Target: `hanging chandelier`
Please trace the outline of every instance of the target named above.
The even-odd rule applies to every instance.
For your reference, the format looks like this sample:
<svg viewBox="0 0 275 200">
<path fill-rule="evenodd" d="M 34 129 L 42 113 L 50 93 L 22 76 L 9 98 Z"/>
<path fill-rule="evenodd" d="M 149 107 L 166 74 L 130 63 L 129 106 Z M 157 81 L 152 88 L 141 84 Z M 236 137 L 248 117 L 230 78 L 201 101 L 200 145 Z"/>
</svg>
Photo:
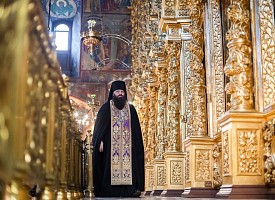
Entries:
<svg viewBox="0 0 275 200">
<path fill-rule="evenodd" d="M 90 52 L 91 54 L 93 50 L 93 46 L 99 44 L 99 43 L 102 39 L 101 34 L 99 32 L 93 31 L 93 27 L 96 25 L 96 21 L 91 19 L 87 21 L 88 25 L 88 31 L 83 32 L 81 33 L 81 37 L 83 40 L 83 44 L 89 48 Z"/>
</svg>

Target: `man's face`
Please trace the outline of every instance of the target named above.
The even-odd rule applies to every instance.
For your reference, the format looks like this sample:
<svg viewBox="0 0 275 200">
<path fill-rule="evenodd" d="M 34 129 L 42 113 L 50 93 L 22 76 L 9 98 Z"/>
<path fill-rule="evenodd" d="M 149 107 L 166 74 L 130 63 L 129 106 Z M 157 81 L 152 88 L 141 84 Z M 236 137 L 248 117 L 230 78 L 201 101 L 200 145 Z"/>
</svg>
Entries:
<svg viewBox="0 0 275 200">
<path fill-rule="evenodd" d="M 127 100 L 126 101 L 126 96 L 124 90 L 115 90 L 113 93 L 113 100 L 116 107 L 121 110 L 124 107 Z"/>
<path fill-rule="evenodd" d="M 115 90 L 113 93 L 114 96 L 118 98 L 124 97 L 125 95 L 125 94 L 124 90 Z"/>
</svg>

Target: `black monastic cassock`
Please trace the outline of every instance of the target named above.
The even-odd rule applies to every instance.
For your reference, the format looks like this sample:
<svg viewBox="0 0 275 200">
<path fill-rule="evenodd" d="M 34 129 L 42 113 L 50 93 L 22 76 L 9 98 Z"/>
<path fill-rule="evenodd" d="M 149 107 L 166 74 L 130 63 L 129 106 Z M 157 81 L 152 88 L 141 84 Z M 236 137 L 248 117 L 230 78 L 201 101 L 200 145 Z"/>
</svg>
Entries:
<svg viewBox="0 0 275 200">
<path fill-rule="evenodd" d="M 94 193 L 96 197 L 131 197 L 136 190 L 144 191 L 144 182 L 145 178 L 144 167 L 144 149 L 142 136 L 141 129 L 138 117 L 136 110 L 133 105 L 130 104 L 131 121 L 132 143 L 132 185 L 111 185 L 111 171 L 110 167 L 111 159 L 111 122 L 110 101 L 112 98 L 114 91 L 118 89 L 123 89 L 127 99 L 126 87 L 124 81 L 115 81 L 115 84 L 113 83 L 110 90 L 109 97 L 108 101 L 101 107 L 97 115 L 93 133 L 93 138 L 92 142 L 93 146 L 93 177 Z M 103 142 L 103 152 L 99 152 L 99 147 L 102 140 Z"/>
</svg>

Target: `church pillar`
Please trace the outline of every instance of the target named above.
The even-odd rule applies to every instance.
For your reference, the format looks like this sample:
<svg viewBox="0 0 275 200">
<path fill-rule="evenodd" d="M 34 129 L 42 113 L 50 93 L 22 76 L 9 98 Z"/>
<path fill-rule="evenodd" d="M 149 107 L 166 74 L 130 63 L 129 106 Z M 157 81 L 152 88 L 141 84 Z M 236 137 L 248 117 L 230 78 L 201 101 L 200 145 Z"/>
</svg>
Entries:
<svg viewBox="0 0 275 200">
<path fill-rule="evenodd" d="M 213 175 L 213 164 L 212 153 L 214 143 L 213 139 L 209 138 L 207 131 L 206 93 L 205 78 L 205 68 L 203 63 L 204 55 L 204 51 L 203 47 L 204 43 L 204 33 L 203 28 L 204 20 L 204 5 L 203 1 L 188 1 L 189 14 L 191 21 L 188 29 L 192 40 L 183 42 L 183 49 L 185 56 L 185 88 L 186 96 L 185 94 L 186 102 L 185 116 L 186 124 L 186 138 L 184 141 L 184 150 L 186 155 L 185 162 L 185 190 L 182 196 L 187 197 L 214 197 L 216 191 L 212 189 Z"/>
<path fill-rule="evenodd" d="M 251 54 L 252 48 L 250 38 L 250 6 L 249 1 L 241 0 L 232 0 L 227 10 L 230 26 L 226 35 L 227 45 L 229 52 L 224 71 L 229 80 L 225 87 L 226 93 L 230 95 L 229 111 L 222 116 L 219 120 L 222 130 L 222 146 L 223 184 L 217 196 L 231 198 L 265 198 L 265 193 L 263 164 L 263 159 L 261 159 L 263 143 L 262 134 L 262 124 L 263 116 L 254 110 L 252 67 Z"/>
<path fill-rule="evenodd" d="M 61 114 L 60 118 L 61 122 L 61 137 L 60 146 L 61 150 L 60 155 L 60 179 L 59 186 L 57 190 L 57 199 L 60 200 L 66 200 L 67 198 L 66 190 L 67 188 L 67 175 L 66 171 L 67 165 L 67 161 L 66 157 L 67 153 L 67 138 L 69 123 L 70 113 L 69 111 L 70 105 L 65 103 L 61 106 Z M 68 96 L 68 82 L 67 84 L 68 78 L 69 77 L 63 76 L 64 84 L 65 82 L 64 88 L 62 88 L 62 100 L 64 100 L 69 97 Z"/>
<path fill-rule="evenodd" d="M 148 85 L 149 89 L 150 104 L 149 109 L 149 121 L 148 144 L 151 148 L 150 149 L 150 154 L 148 158 L 148 162 L 146 166 L 148 166 L 149 174 L 150 187 L 148 191 L 153 191 L 156 185 L 155 178 L 156 177 L 155 164 L 154 159 L 155 161 L 156 154 L 158 150 L 157 147 L 157 143 L 156 139 L 157 135 L 157 107 L 157 98 L 158 92 L 157 94 L 158 86 L 157 77 L 153 68 L 152 67 L 149 73 Z"/>
<path fill-rule="evenodd" d="M 222 183 L 222 176 L 221 172 L 222 167 L 221 160 L 221 127 L 219 123 L 217 123 L 217 119 L 221 117 L 225 113 L 226 107 L 226 102 L 224 86 L 225 84 L 224 72 L 223 53 L 223 35 L 221 31 L 222 29 L 222 19 L 221 0 L 208 0 L 206 4 L 207 5 L 206 14 L 206 20 L 205 24 L 212 31 L 206 31 L 205 34 L 205 57 L 208 59 L 205 59 L 206 76 L 207 98 L 208 128 L 209 136 L 213 138 L 215 142 L 213 149 L 213 187 L 218 189 Z"/>
<path fill-rule="evenodd" d="M 75 147 L 74 149 L 75 139 L 75 131 L 71 131 L 69 135 L 68 140 L 69 148 L 68 146 L 69 151 L 68 160 L 68 171 L 69 169 L 68 178 L 68 186 L 67 195 L 67 199 L 70 200 L 74 199 L 74 192 L 75 188 L 74 177 L 74 164 L 75 166 L 74 159 L 74 155 Z"/>
<path fill-rule="evenodd" d="M 180 67 L 180 54 L 181 44 L 178 35 L 179 28 L 171 26 L 167 29 L 173 30 L 172 35 L 168 36 L 167 50 L 168 60 L 168 75 L 167 79 L 168 83 L 167 116 L 167 128 L 166 133 L 167 145 L 167 149 L 164 155 L 166 168 L 167 186 L 166 190 L 163 191 L 161 195 L 164 196 L 179 196 L 183 192 L 184 184 L 184 165 L 183 154 L 180 147 L 180 94 L 180 84 L 179 86 L 180 78 L 180 73 L 179 75 Z M 174 40 L 169 41 L 169 37 Z"/>
<path fill-rule="evenodd" d="M 156 105 L 157 98 L 156 100 L 157 94 L 157 90 L 156 92 L 157 87 L 157 83 L 153 80 L 149 81 L 148 85 L 149 91 L 149 98 L 148 102 L 149 104 L 148 125 L 147 145 L 146 146 L 146 159 L 147 161 L 145 166 L 146 176 L 147 187 L 146 188 L 146 194 L 151 192 L 154 188 L 154 164 L 153 162 L 156 154 L 155 149 L 156 143 L 155 139 L 156 131 Z"/>
<path fill-rule="evenodd" d="M 143 140 L 145 156 L 145 191 L 151 191 L 152 186 L 152 182 L 150 177 L 152 177 L 153 170 L 151 165 L 150 164 L 149 160 L 150 154 L 150 146 L 147 145 L 150 143 L 149 132 L 149 126 L 148 128 L 149 120 L 149 103 L 150 105 L 149 94 L 147 84 L 143 81 L 141 76 L 138 76 L 137 81 L 138 85 L 136 90 L 138 95 L 136 95 L 135 99 L 137 106 L 138 113 L 141 127 L 141 129 L 143 136 Z"/>
<path fill-rule="evenodd" d="M 167 121 L 166 120 L 167 112 L 166 112 L 167 90 L 167 63 L 164 59 L 163 57 L 160 57 L 161 60 L 157 61 L 156 64 L 159 85 L 157 101 L 158 103 L 157 118 L 157 122 L 156 145 L 156 155 L 154 161 L 154 174 L 155 172 L 154 179 L 154 191 L 150 194 L 154 196 L 159 196 L 161 193 L 166 187 L 166 173 L 164 156 L 165 148 L 165 129 Z"/>
<path fill-rule="evenodd" d="M 145 92 L 141 100 L 140 117 L 141 115 L 141 127 L 143 135 L 143 139 L 145 154 L 145 187 L 146 195 L 152 191 L 153 185 L 153 167 L 150 161 L 151 147 L 149 145 L 151 142 L 151 137 L 149 137 L 149 126 L 148 128 L 149 120 L 149 103 L 150 105 L 149 94 L 146 92 Z"/>
<path fill-rule="evenodd" d="M 184 186 L 183 175 L 184 175 L 183 154 L 180 147 L 180 111 L 180 84 L 179 86 L 180 78 L 179 73 L 180 55 L 180 51 L 181 45 L 179 35 L 179 28 L 177 24 L 169 24 L 168 22 L 166 29 L 168 33 L 170 33 L 167 37 L 168 40 L 166 45 L 167 57 L 168 55 L 167 64 L 167 73 L 168 71 L 167 79 L 168 85 L 167 108 L 167 118 L 166 139 L 166 150 L 164 154 L 165 163 L 166 169 L 166 189 L 162 192 L 161 196 L 179 196 L 183 191 Z"/>
<path fill-rule="evenodd" d="M 48 200 L 55 199 L 55 194 L 53 186 L 53 183 L 55 179 L 53 169 L 54 169 L 53 164 L 54 166 L 54 139 L 55 123 L 56 117 L 55 119 L 56 94 L 55 92 L 51 92 L 49 99 L 48 110 L 48 125 L 47 134 L 46 145 L 46 149 L 45 178 L 45 187 L 42 195 L 42 199 L 44 200 Z"/>
<path fill-rule="evenodd" d="M 182 151 L 181 144 L 180 115 L 180 92 L 181 94 L 180 85 L 180 63 L 181 41 L 181 25 L 177 22 L 184 14 L 182 4 L 182 2 L 177 1 L 173 1 L 163 0 L 161 8 L 162 8 L 161 12 L 160 27 L 162 32 L 166 33 L 166 41 L 165 48 L 167 67 L 167 100 L 166 109 L 167 113 L 166 117 L 165 142 L 165 151 L 164 155 L 166 175 L 166 183 L 165 190 L 161 194 L 161 196 L 180 196 L 184 189 L 184 155 Z"/>
</svg>

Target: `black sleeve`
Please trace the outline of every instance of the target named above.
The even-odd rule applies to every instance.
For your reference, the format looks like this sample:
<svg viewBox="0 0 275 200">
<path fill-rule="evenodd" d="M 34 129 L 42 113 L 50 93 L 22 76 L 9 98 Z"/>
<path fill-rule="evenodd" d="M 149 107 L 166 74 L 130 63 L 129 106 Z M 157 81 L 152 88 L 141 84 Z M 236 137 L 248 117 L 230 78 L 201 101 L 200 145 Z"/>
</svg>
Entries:
<svg viewBox="0 0 275 200">
<path fill-rule="evenodd" d="M 101 107 L 97 115 L 97 116 L 94 127 L 92 143 L 93 145 L 93 149 L 95 150 L 99 148 L 100 141 L 103 140 L 104 136 L 104 132 L 105 133 L 108 126 L 108 124 L 110 120 L 110 109 L 109 102 L 107 102 Z"/>
</svg>

